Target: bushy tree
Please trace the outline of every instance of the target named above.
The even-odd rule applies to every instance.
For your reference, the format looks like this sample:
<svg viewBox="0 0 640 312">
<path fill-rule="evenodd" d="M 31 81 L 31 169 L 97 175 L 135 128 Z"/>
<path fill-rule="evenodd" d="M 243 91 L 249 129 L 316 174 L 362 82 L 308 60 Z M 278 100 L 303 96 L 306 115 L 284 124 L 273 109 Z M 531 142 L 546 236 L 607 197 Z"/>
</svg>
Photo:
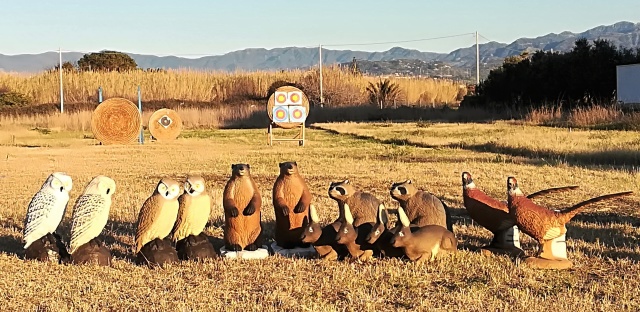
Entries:
<svg viewBox="0 0 640 312">
<path fill-rule="evenodd" d="M 81 70 L 104 71 L 124 71 L 136 69 L 137 67 L 135 60 L 125 53 L 114 51 L 103 51 L 99 52 L 86 54 L 78 61 L 78 66 Z"/>
<path fill-rule="evenodd" d="M 491 71 L 487 79 L 480 84 L 477 89 L 477 94 L 484 96 L 488 103 L 526 108 L 546 105 L 550 103 L 557 105 L 565 104 L 565 108 L 611 102 L 616 86 L 616 65 L 640 63 L 640 49 L 617 48 L 606 40 L 595 40 L 592 44 L 583 37 L 576 41 L 572 50 L 565 53 L 538 51 L 531 55 L 523 55 L 506 58 L 502 66 Z"/>
</svg>

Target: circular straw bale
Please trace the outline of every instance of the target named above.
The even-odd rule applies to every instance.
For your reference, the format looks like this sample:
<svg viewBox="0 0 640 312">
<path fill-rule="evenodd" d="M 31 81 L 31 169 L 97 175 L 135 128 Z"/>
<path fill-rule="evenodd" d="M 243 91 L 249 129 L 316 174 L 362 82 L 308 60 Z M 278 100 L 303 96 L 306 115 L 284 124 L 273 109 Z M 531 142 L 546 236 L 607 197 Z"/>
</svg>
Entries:
<svg viewBox="0 0 640 312">
<path fill-rule="evenodd" d="M 179 135 L 182 129 L 182 121 L 179 115 L 176 111 L 167 108 L 163 108 L 154 112 L 149 119 L 148 128 L 153 138 L 159 141 L 168 141 L 175 140 Z"/>
<path fill-rule="evenodd" d="M 275 91 L 281 91 L 286 92 L 297 91 L 302 92 L 302 105 L 306 111 L 307 117 L 309 113 L 309 108 L 310 106 L 309 101 L 305 93 L 298 88 L 291 86 L 282 86 Z M 273 122 L 273 109 L 275 106 L 275 93 L 269 97 L 266 107 L 269 119 Z M 300 126 L 301 123 L 297 122 L 277 122 L 274 124 L 281 128 L 288 129 L 294 128 Z"/>
<path fill-rule="evenodd" d="M 142 122 L 141 115 L 138 109 L 134 103 L 124 98 L 111 98 L 104 101 L 96 107 L 92 114 L 91 127 L 95 138 L 104 144 L 128 144 L 136 142 L 140 133 Z"/>
</svg>

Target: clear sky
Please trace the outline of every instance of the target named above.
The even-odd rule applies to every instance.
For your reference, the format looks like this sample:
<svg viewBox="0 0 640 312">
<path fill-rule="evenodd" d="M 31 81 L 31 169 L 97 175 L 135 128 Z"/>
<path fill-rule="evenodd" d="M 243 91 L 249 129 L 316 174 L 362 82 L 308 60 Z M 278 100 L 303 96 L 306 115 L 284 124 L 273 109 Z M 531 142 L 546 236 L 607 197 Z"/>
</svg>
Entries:
<svg viewBox="0 0 640 312">
<path fill-rule="evenodd" d="M 187 56 L 216 55 L 246 48 L 268 48 L 294 46 L 316 46 L 320 44 L 364 43 L 409 40 L 471 33 L 475 31 L 492 40 L 509 43 L 520 37 L 533 37 L 565 31 L 581 32 L 599 25 L 608 25 L 620 21 L 640 22 L 640 0 L 578 1 L 574 0 L 502 1 L 476 1 L 377 0 L 339 1 L 333 0 L 313 1 L 253 0 L 219 1 L 209 0 L 107 0 L 102 1 L 70 0 L 3 0 L 0 8 L 0 54 L 40 53 L 59 49 L 86 52 L 108 49 L 133 53 Z M 468 35 L 463 37 L 407 43 L 352 46 L 331 46 L 326 48 L 374 51 L 383 51 L 395 46 L 435 52 L 447 52 L 474 44 L 474 36 Z"/>
</svg>

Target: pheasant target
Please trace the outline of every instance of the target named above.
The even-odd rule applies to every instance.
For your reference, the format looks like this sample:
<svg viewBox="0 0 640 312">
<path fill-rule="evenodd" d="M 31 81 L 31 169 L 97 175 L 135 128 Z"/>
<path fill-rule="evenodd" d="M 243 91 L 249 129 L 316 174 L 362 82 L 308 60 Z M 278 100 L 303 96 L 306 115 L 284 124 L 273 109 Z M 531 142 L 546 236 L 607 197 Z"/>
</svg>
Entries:
<svg viewBox="0 0 640 312">
<path fill-rule="evenodd" d="M 104 144 L 127 144 L 136 142 L 140 131 L 142 122 L 140 112 L 133 102 L 123 98 L 111 98 L 99 104 L 92 114 L 91 124 L 91 128 L 95 138 Z"/>
<path fill-rule="evenodd" d="M 175 140 L 179 135 L 181 131 L 182 127 L 182 122 L 180 117 L 178 113 L 170 109 L 164 108 L 156 111 L 150 116 L 149 121 L 149 125 L 148 127 L 151 134 L 156 140 L 161 141 L 168 141 Z"/>
</svg>

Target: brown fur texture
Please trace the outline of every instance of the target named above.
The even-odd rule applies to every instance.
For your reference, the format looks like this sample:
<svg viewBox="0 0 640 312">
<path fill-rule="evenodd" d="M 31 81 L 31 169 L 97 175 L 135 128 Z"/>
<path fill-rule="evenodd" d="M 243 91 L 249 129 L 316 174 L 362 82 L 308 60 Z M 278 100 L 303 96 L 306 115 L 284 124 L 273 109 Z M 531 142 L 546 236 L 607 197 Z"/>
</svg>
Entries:
<svg viewBox="0 0 640 312">
<path fill-rule="evenodd" d="M 515 225 L 515 220 L 511 217 L 506 203 L 495 199 L 489 196 L 477 188 L 470 173 L 464 171 L 462 174 L 463 198 L 464 206 L 472 219 L 495 235 Z M 578 186 L 566 186 L 542 190 L 527 196 L 529 199 L 544 195 L 578 188 Z"/>
<path fill-rule="evenodd" d="M 166 264 L 177 262 L 179 261 L 176 249 L 171 245 L 171 241 L 168 236 L 167 238 L 163 239 L 156 238 L 144 245 L 136 255 L 136 264 L 141 265 L 145 264 L 151 267 L 162 267 Z"/>
<path fill-rule="evenodd" d="M 88 242 L 78 247 L 71 255 L 71 262 L 74 264 L 91 264 L 103 266 L 110 266 L 111 264 L 112 256 L 110 250 L 105 246 L 101 240 L 96 237 L 92 239 Z"/>
<path fill-rule="evenodd" d="M 50 233 L 35 241 L 25 250 L 25 260 L 36 260 L 45 262 L 66 263 L 70 262 L 71 258 L 62 239 L 56 232 Z"/>
<path fill-rule="evenodd" d="M 536 204 L 526 197 L 520 189 L 517 180 L 513 177 L 508 177 L 507 181 L 508 203 L 509 212 L 521 231 L 535 239 L 539 243 L 539 247 L 547 241 L 552 240 L 565 234 L 566 230 L 565 224 L 568 222 L 587 205 L 600 201 L 613 198 L 632 194 L 632 191 L 622 192 L 604 195 L 581 202 L 559 212 L 551 210 Z"/>
<path fill-rule="evenodd" d="M 226 250 L 235 251 L 246 250 L 253 251 L 261 246 L 260 238 L 262 230 L 261 223 L 261 209 L 262 199 L 257 185 L 251 176 L 249 164 L 233 164 L 231 176 L 226 185 L 223 194 L 223 205 L 225 218 L 224 241 Z"/>
<path fill-rule="evenodd" d="M 393 183 L 390 189 L 390 194 L 393 199 L 397 201 L 404 210 L 412 224 L 418 226 L 433 225 L 433 224 L 442 226 L 453 232 L 451 216 L 448 208 L 439 198 L 428 192 L 416 188 L 412 180 L 407 180 L 402 182 Z"/>
<path fill-rule="evenodd" d="M 355 228 L 353 224 L 354 219 L 351 215 L 349 205 L 345 204 L 344 206 L 345 222 L 342 223 L 336 235 L 335 241 L 336 240 L 338 244 L 345 246 L 348 251 L 351 259 L 365 261 L 371 259 L 374 255 L 379 255 L 379 252 L 376 252 L 373 245 L 367 242 L 367 236 L 371 231 L 372 228 L 375 223 L 371 222 L 361 224 Z"/>
<path fill-rule="evenodd" d="M 404 251 L 400 248 L 392 246 L 391 241 L 395 233 L 399 229 L 398 227 L 392 228 L 389 226 L 388 213 L 384 205 L 380 205 L 378 211 L 377 220 L 375 224 L 371 229 L 366 238 L 367 243 L 373 245 L 376 250 L 378 250 L 383 257 L 397 258 L 405 256 Z"/>
<path fill-rule="evenodd" d="M 323 227 L 321 227 L 314 205 L 310 205 L 309 214 L 309 218 L 310 222 L 305 226 L 301 238 L 303 243 L 311 243 L 317 253 L 320 259 L 332 261 L 342 259 L 349 254 L 345 246 L 337 243 L 335 239 L 338 231 L 340 228 L 342 222 L 334 222 Z"/>
<path fill-rule="evenodd" d="M 183 239 L 176 242 L 176 249 L 179 260 L 200 260 L 216 258 L 218 257 L 216 250 L 210 242 L 207 235 L 205 233 L 201 233 L 198 235 L 190 235 Z"/>
<path fill-rule="evenodd" d="M 338 203 L 339 211 L 339 216 L 336 221 L 344 220 L 344 204 L 349 205 L 354 220 L 353 225 L 357 227 L 365 223 L 376 222 L 377 208 L 382 202 L 372 194 L 357 190 L 347 178 L 347 180 L 332 182 L 331 183 L 328 190 L 328 196 Z"/>
<path fill-rule="evenodd" d="M 300 240 L 305 222 L 308 222 L 308 210 L 312 198 L 311 193 L 305 180 L 299 172 L 297 162 L 283 162 L 279 164 L 280 173 L 275 182 L 273 188 L 273 204 L 274 208 L 276 225 L 275 232 L 275 240 L 278 246 L 287 249 L 299 247 L 308 247 L 309 245 Z"/>
<path fill-rule="evenodd" d="M 451 253 L 457 251 L 457 240 L 454 233 L 439 225 L 428 225 L 420 227 L 414 231 L 410 228 L 409 220 L 402 207 L 398 209 L 398 216 L 401 226 L 391 240 L 392 246 L 403 249 L 406 256 L 412 261 L 418 262 L 425 261 L 433 261 L 439 254 L 446 253 Z"/>
</svg>

